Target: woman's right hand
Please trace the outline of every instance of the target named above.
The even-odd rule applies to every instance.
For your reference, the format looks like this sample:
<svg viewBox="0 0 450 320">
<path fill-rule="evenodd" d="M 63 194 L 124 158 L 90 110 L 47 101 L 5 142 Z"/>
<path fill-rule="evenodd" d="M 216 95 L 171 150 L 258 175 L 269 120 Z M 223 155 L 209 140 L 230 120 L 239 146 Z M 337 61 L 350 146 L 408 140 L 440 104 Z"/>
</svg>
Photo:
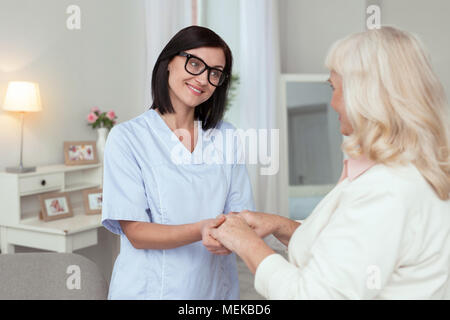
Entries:
<svg viewBox="0 0 450 320">
<path fill-rule="evenodd" d="M 237 214 L 244 218 L 248 225 L 249 225 L 253 228 L 257 235 L 263 238 L 275 232 L 278 226 L 277 216 L 272 214 L 267 213 L 259 212 L 245 210 L 238 213 L 232 213 Z"/>
</svg>

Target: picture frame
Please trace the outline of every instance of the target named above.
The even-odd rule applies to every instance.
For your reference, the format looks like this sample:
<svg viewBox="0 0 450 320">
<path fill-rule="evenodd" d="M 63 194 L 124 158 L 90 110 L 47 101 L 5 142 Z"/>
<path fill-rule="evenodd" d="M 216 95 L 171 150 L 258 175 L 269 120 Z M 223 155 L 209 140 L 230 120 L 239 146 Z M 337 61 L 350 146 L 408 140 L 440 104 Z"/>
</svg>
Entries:
<svg viewBox="0 0 450 320">
<path fill-rule="evenodd" d="M 57 192 L 55 193 L 51 193 L 43 194 L 39 195 L 39 200 L 41 205 L 40 218 L 46 222 L 69 217 L 73 217 L 73 212 L 71 204 L 69 198 L 68 194 L 63 192 Z"/>
<path fill-rule="evenodd" d="M 94 164 L 98 163 L 98 156 L 96 146 L 96 141 L 64 141 L 64 149 L 65 165 L 77 165 Z"/>
<path fill-rule="evenodd" d="M 102 188 L 93 188 L 89 189 L 83 190 L 83 194 L 84 206 L 86 214 L 89 215 L 100 214 L 102 210 Z"/>
</svg>

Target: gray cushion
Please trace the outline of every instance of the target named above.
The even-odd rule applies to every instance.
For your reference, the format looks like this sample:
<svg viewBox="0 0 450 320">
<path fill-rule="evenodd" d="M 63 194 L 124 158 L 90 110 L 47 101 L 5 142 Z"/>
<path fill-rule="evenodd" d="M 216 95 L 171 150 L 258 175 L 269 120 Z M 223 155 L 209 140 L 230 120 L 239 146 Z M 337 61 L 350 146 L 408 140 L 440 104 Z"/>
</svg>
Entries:
<svg viewBox="0 0 450 320">
<path fill-rule="evenodd" d="M 16 254 L 0 254 L 0 299 L 61 299 L 65 300 L 80 299 L 107 299 L 108 285 L 96 264 L 90 260 L 80 255 L 69 253 L 18 253 Z"/>
</svg>

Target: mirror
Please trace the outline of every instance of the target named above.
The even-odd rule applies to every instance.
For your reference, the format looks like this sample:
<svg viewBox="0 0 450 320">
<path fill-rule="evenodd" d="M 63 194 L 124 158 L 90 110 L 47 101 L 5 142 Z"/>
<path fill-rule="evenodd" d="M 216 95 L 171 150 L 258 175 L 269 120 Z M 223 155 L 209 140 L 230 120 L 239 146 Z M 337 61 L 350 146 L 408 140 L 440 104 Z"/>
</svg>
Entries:
<svg viewBox="0 0 450 320">
<path fill-rule="evenodd" d="M 320 201 L 336 184 L 341 174 L 343 154 L 340 148 L 343 139 L 340 130 L 340 125 L 337 114 L 330 105 L 332 90 L 327 81 L 329 74 L 294 74 L 282 75 L 282 89 L 284 93 L 284 104 L 286 108 L 287 120 L 289 176 L 289 214 L 292 219 L 305 219 Z"/>
</svg>

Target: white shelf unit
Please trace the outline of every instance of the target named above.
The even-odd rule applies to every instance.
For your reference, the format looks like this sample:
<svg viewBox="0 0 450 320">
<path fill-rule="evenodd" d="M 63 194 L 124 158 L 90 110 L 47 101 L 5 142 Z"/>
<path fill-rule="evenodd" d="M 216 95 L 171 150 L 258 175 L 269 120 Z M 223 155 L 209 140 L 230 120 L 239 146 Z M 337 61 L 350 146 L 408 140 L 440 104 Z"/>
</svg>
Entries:
<svg viewBox="0 0 450 320">
<path fill-rule="evenodd" d="M 0 240 L 2 253 L 14 253 L 14 245 L 23 246 L 58 252 L 69 252 L 98 244 L 98 229 L 101 225 L 101 214 L 93 215 L 86 215 L 84 210 L 81 192 L 86 189 L 102 187 L 102 172 L 103 168 L 101 164 L 88 165 L 69 166 L 63 165 L 54 165 L 38 167 L 35 172 L 18 174 L 4 172 L 0 172 Z M 38 195 L 49 192 L 67 192 L 72 205 L 73 217 L 45 222 L 39 219 L 40 204 L 38 200 Z M 72 202 L 73 199 L 81 199 L 78 203 Z"/>
</svg>

